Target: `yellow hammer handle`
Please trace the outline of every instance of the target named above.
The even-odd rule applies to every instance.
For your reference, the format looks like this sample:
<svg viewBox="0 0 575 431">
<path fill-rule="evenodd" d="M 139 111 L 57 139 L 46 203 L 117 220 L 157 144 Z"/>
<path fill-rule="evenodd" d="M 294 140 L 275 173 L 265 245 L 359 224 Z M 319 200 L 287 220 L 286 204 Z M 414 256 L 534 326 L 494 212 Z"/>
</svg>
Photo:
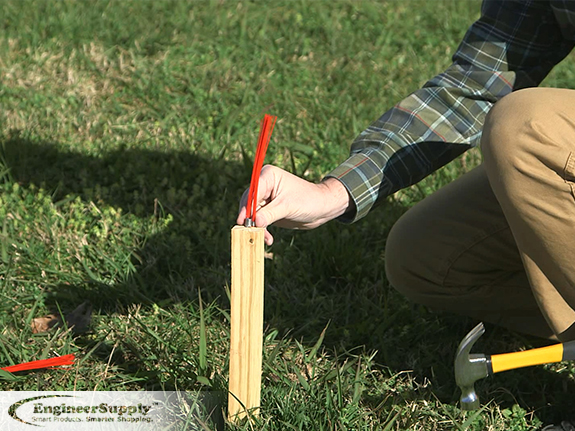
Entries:
<svg viewBox="0 0 575 431">
<path fill-rule="evenodd" d="M 514 369 L 536 365 L 559 362 L 569 358 L 564 358 L 564 347 L 562 343 L 550 346 L 524 351 L 495 355 L 491 355 L 491 360 L 493 373 Z"/>
</svg>

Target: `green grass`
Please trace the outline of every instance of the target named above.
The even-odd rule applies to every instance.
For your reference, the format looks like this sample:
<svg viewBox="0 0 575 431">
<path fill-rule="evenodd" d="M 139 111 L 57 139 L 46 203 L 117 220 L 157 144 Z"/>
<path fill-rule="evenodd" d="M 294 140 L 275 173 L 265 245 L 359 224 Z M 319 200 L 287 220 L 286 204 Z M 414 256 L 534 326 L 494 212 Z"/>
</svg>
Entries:
<svg viewBox="0 0 575 431">
<path fill-rule="evenodd" d="M 0 292 L 0 365 L 76 352 L 79 360 L 73 368 L 0 377 L 3 390 L 106 390 L 171 389 L 214 392 L 225 408 L 229 333 L 229 237 L 241 193 L 248 184 L 259 121 L 264 111 L 279 116 L 266 160 L 313 181 L 319 179 L 346 157 L 352 139 L 381 113 L 445 67 L 469 24 L 478 16 L 479 2 L 457 1 L 356 2 L 348 1 L 209 2 L 159 1 L 3 1 L 0 5 Z M 452 360 L 457 344 L 474 323 L 462 317 L 434 313 L 409 303 L 388 286 L 382 266 L 386 235 L 399 216 L 420 199 L 475 166 L 481 157 L 474 151 L 385 202 L 362 221 L 349 227 L 334 222 L 311 232 L 274 231 L 273 260 L 266 261 L 265 343 L 262 414 L 258 425 L 226 425 L 228 429 L 303 430 L 533 430 L 541 424 L 575 416 L 570 397 L 574 385 L 572 364 L 564 364 L 509 372 L 477 384 L 485 407 L 477 414 L 462 414 L 457 407 L 458 392 L 453 379 Z M 90 330 L 79 334 L 65 328 L 32 335 L 31 320 L 55 311 L 65 313 L 87 300 L 95 306 Z M 493 353 L 538 345 L 542 342 L 489 326 L 477 349 Z M 545 85 L 572 87 L 575 83 L 572 57 L 554 70 Z M 223 426 L 221 405 L 206 423 L 208 430 Z"/>
</svg>

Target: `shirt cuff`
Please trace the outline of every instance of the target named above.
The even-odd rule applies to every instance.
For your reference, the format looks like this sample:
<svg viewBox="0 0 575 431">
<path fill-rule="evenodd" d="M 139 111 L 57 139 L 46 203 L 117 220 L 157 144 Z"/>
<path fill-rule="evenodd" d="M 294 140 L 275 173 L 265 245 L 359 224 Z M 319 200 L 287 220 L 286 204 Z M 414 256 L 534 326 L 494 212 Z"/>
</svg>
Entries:
<svg viewBox="0 0 575 431">
<path fill-rule="evenodd" d="M 336 178 L 345 186 L 355 205 L 355 209 L 347 212 L 337 219 L 344 223 L 352 223 L 364 217 L 371 209 L 379 197 L 380 191 L 387 182 L 382 172 L 382 168 L 372 159 L 367 154 L 361 153 L 353 154 L 344 162 L 324 177 L 327 178 Z"/>
</svg>

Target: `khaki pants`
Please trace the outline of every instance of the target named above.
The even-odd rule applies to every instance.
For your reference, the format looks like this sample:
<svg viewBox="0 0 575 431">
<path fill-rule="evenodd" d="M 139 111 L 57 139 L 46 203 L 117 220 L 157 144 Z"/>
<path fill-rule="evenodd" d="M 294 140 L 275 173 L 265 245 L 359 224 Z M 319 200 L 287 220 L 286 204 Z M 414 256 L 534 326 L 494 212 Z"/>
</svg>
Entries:
<svg viewBox="0 0 575 431">
<path fill-rule="evenodd" d="M 391 285 L 414 301 L 434 308 L 456 312 L 523 332 L 564 341 L 575 338 L 575 90 L 537 88 L 518 91 L 507 96 L 496 104 L 486 119 L 481 146 L 485 163 L 415 205 L 396 223 L 389 235 L 386 248 L 386 272 Z"/>
</svg>

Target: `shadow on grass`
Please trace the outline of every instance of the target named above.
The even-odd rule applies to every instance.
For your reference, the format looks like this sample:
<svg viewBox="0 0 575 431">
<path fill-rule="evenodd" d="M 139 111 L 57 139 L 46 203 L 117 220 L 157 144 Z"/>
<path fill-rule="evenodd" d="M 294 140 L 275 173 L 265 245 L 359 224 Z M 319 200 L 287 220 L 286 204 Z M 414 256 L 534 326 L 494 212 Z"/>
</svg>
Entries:
<svg viewBox="0 0 575 431">
<path fill-rule="evenodd" d="M 107 153 L 100 157 L 92 157 L 77 153 L 62 151 L 57 144 L 29 142 L 17 137 L 3 143 L 2 156 L 14 180 L 24 186 L 33 184 L 46 190 L 56 202 L 78 197 L 87 202 L 94 201 L 97 207 L 111 206 L 142 219 L 165 218 L 168 213 L 173 219 L 164 231 L 147 239 L 143 248 L 135 251 L 133 261 L 138 269 L 137 274 L 117 285 L 100 284 L 88 276 L 85 285 L 73 286 L 63 285 L 53 291 L 53 299 L 66 303 L 68 298 L 84 297 L 103 310 L 133 303 L 158 302 L 165 299 L 197 299 L 197 287 L 201 288 L 205 300 L 210 301 L 225 294 L 223 289 L 229 273 L 229 232 L 234 223 L 237 201 L 248 181 L 249 169 L 239 163 L 234 164 L 219 160 L 208 160 L 187 152 L 165 152 L 150 150 L 121 149 Z"/>
<path fill-rule="evenodd" d="M 50 291 L 49 302 L 66 308 L 88 300 L 98 309 L 107 312 L 133 304 L 148 304 L 179 301 L 197 301 L 197 288 L 201 289 L 204 301 L 216 302 L 224 309 L 230 308 L 224 289 L 229 279 L 229 235 L 235 219 L 238 200 L 249 181 L 251 163 L 209 159 L 187 152 L 165 152 L 154 150 L 119 149 L 94 157 L 62 150 L 58 144 L 30 142 L 17 136 L 2 143 L 2 157 L 14 180 L 24 186 L 34 184 L 52 193 L 54 202 L 77 196 L 85 201 L 117 208 L 141 218 L 172 216 L 173 220 L 164 231 L 147 239 L 142 248 L 133 252 L 137 272 L 114 284 L 101 283 L 88 276 L 83 283 L 57 285 Z M 389 200 L 361 222 L 350 226 L 332 223 L 311 232 L 275 231 L 274 259 L 266 262 L 266 325 L 312 346 L 328 323 L 324 346 L 330 351 L 353 355 L 358 345 L 378 352 L 377 361 L 392 370 L 411 370 L 420 382 L 431 381 L 430 390 L 443 402 L 452 403 L 459 397 L 452 376 L 452 358 L 459 341 L 475 323 L 465 318 L 431 313 L 424 308 L 413 305 L 387 286 L 383 266 L 385 243 L 389 229 L 407 208 L 393 200 Z M 540 367 L 516 372 L 477 384 L 486 398 L 495 397 L 503 406 L 517 402 L 529 409 L 536 409 L 539 417 L 553 422 L 572 412 L 568 395 L 575 389 L 572 379 L 565 374 L 548 373 Z M 401 397 L 405 400 L 422 395 L 405 393 Z M 124 371 L 131 373 L 139 372 L 133 364 Z M 101 352 L 101 359 L 109 359 L 109 352 Z M 117 349 L 118 364 L 122 362 L 121 351 Z M 513 336 L 500 329 L 507 338 L 513 340 Z M 515 395 L 503 389 L 512 387 Z"/>
</svg>

